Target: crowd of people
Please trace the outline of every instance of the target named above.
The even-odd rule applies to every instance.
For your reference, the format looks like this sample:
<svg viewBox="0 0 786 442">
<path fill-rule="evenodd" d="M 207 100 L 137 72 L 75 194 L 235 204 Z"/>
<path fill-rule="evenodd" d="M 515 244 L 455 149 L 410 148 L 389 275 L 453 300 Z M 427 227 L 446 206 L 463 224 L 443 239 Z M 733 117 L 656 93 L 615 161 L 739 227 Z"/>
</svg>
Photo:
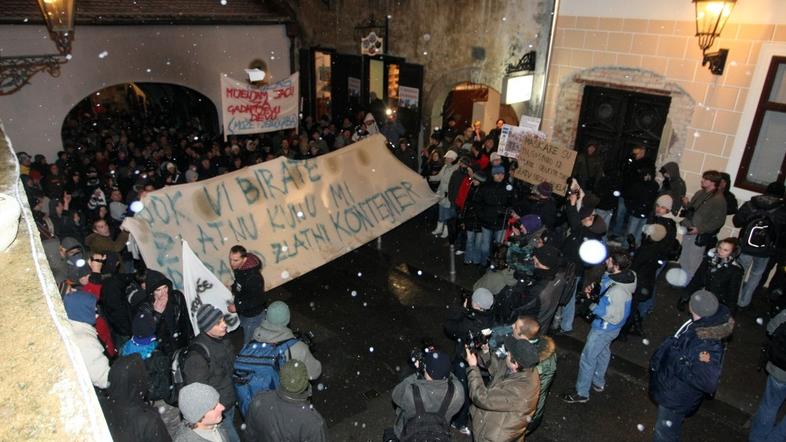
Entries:
<svg viewBox="0 0 786 442">
<path fill-rule="evenodd" d="M 782 294 L 786 213 L 783 185 L 775 184 L 738 208 L 726 173 L 704 171 L 699 190 L 689 198 L 677 164 L 670 162 L 657 169 L 645 146 L 634 146 L 618 168 L 609 172 L 598 146 L 590 145 L 578 155 L 567 195 L 557 195 L 549 182 L 529 184 L 513 178 L 516 162 L 497 153 L 503 119 L 486 135 L 477 121 L 463 132 L 452 118 L 419 152 L 393 112 L 379 125 L 363 111 L 337 122 L 305 116 L 299 129 L 249 136 L 231 136 L 223 143 L 194 119 L 171 128 L 166 112 L 143 115 L 78 116 L 66 122 L 63 150 L 51 164 L 41 155 L 18 154 L 23 184 L 78 345 L 116 440 L 240 441 L 236 423 L 246 422 L 245 440 L 327 440 L 325 421 L 310 404 L 311 382 L 321 375 L 321 365 L 304 341 L 289 329 L 290 310 L 284 302 L 267 303 L 261 259 L 238 244 L 226 258 L 234 274 L 232 312 L 239 315 L 244 347 L 239 353 L 229 344 L 223 312 L 206 303 L 199 310 L 197 327 L 192 327 L 184 297 L 163 274 L 147 268 L 120 224 L 145 193 L 170 185 L 199 181 L 281 156 L 303 160 L 341 148 L 378 131 L 387 137 L 391 151 L 401 162 L 422 175 L 440 198 L 433 235 L 448 242 L 463 261 L 462 272 L 474 272 L 479 278 L 460 315 L 446 319 L 444 332 L 457 343 L 453 352 L 426 346 L 415 358 L 416 373 L 403 380 L 391 393 L 397 417 L 385 440 L 414 440 L 420 435 L 450 436 L 449 424 L 478 441 L 522 440 L 539 426 L 556 368 L 556 346 L 550 335 L 572 334 L 576 315 L 592 322 L 581 356 L 575 388 L 559 396 L 566 402 L 579 404 L 605 389 L 611 342 L 631 334 L 644 335 L 646 319 L 654 306 L 657 277 L 672 266 L 681 270 L 666 278 L 683 293 L 674 303 L 691 318 L 656 350 L 650 366 L 652 396 L 659 406 L 655 440 L 678 440 L 682 423 L 717 389 L 725 348 L 738 312 L 748 307 L 774 265 L 777 269 L 768 292 Z M 777 411 L 786 396 L 786 318 L 780 313 L 768 325 L 773 338 L 767 369 L 770 377 L 750 435 L 755 440 L 784 440 L 786 429 L 776 423 Z M 260 342 L 275 369 L 265 387 L 248 392 L 238 387 L 237 360 L 258 355 Z M 740 231 L 739 237 L 717 238 L 729 214 Z M 589 256 L 594 245 L 600 245 L 599 257 Z"/>
</svg>

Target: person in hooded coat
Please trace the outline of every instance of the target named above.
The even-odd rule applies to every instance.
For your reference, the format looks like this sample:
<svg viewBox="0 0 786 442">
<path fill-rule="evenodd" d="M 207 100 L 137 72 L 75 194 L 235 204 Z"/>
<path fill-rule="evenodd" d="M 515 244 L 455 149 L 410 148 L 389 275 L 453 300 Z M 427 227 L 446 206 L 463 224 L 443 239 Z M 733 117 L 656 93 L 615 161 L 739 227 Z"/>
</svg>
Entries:
<svg viewBox="0 0 786 442">
<path fill-rule="evenodd" d="M 104 354 L 104 349 L 99 339 L 95 328 L 96 320 L 96 298 L 87 292 L 79 291 L 72 291 L 63 297 L 63 303 L 70 324 L 74 334 L 74 341 L 80 352 L 93 385 L 99 388 L 108 388 L 109 361 Z"/>
<path fill-rule="evenodd" d="M 117 358 L 109 372 L 109 381 L 108 396 L 100 401 L 111 434 L 115 442 L 168 442 L 172 440 L 162 419 L 157 409 L 145 402 L 145 394 L 150 390 L 150 381 L 143 362 L 138 353 Z"/>
<path fill-rule="evenodd" d="M 672 202 L 671 214 L 678 215 L 683 206 L 683 199 L 686 195 L 686 186 L 685 181 L 681 178 L 678 164 L 675 162 L 668 162 L 662 166 L 659 170 L 664 179 L 662 181 L 659 194 L 662 195 L 670 195 Z"/>
<path fill-rule="evenodd" d="M 145 289 L 148 295 L 148 301 L 141 305 L 140 309 L 152 314 L 156 322 L 156 330 L 155 335 L 159 342 L 158 348 L 171 358 L 176 350 L 186 347 L 194 335 L 189 317 L 187 303 L 183 294 L 179 291 L 173 289 L 172 282 L 161 273 L 152 269 L 148 269 L 146 274 Z"/>
<path fill-rule="evenodd" d="M 650 394 L 659 407 L 657 421 L 655 427 L 654 441 L 672 441 L 679 440 L 684 418 L 695 413 L 705 397 L 713 395 L 718 388 L 726 346 L 724 342 L 732 333 L 735 324 L 727 308 L 719 303 L 715 295 L 705 290 L 699 290 L 690 297 L 690 308 L 691 318 L 682 325 L 672 337 L 668 337 L 653 354 L 650 363 Z"/>
<path fill-rule="evenodd" d="M 254 331 L 264 318 L 264 312 L 267 305 L 265 297 L 265 282 L 262 272 L 262 260 L 254 254 L 248 252 L 242 245 L 236 245 L 231 248 L 229 256 L 229 262 L 234 274 L 234 281 L 231 286 L 232 293 L 234 297 L 234 303 L 228 306 L 229 312 L 237 313 L 243 330 L 243 344 L 250 342 Z"/>
<path fill-rule="evenodd" d="M 295 338 L 294 334 L 287 326 L 290 321 L 290 313 L 288 305 L 281 301 L 275 301 L 267 308 L 266 317 L 255 331 L 253 338 L 254 341 L 267 343 L 280 343 Z M 303 362 L 307 369 L 309 380 L 315 380 L 321 375 L 322 369 L 321 362 L 314 357 L 307 344 L 300 340 L 291 346 L 289 350 L 292 359 L 296 359 Z"/>
</svg>

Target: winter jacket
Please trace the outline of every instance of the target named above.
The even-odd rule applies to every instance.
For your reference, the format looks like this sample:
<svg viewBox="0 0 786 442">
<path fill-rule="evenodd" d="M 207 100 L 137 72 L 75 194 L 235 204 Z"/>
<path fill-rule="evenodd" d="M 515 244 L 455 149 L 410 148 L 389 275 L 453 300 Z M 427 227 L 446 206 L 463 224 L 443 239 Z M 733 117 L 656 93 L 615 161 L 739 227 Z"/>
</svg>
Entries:
<svg viewBox="0 0 786 442">
<path fill-rule="evenodd" d="M 465 394 L 462 383 L 451 374 L 448 379 L 434 380 L 419 379 L 417 374 L 412 374 L 395 386 L 392 392 L 392 400 L 396 407 L 396 420 L 394 426 L 395 436 L 400 437 L 406 422 L 416 416 L 416 411 L 412 386 L 418 385 L 425 412 L 436 413 L 439 409 L 447 394 L 448 382 L 452 382 L 454 391 L 445 416 L 446 421 L 450 422 L 452 417 L 460 410 L 464 402 Z"/>
<path fill-rule="evenodd" d="M 715 233 L 724 225 L 726 217 L 726 201 L 722 193 L 718 192 L 714 193 L 710 193 L 701 189 L 694 194 L 689 203 L 687 209 L 693 211 L 692 215 L 685 218 L 681 224 L 687 228 L 696 227 L 699 233 Z"/>
<path fill-rule="evenodd" d="M 650 224 L 658 224 L 663 226 L 666 230 L 666 236 L 658 242 L 653 240 L 646 234 L 642 240 L 641 245 L 636 251 L 632 260 L 631 269 L 636 273 L 637 279 L 637 286 L 634 295 L 634 302 L 636 303 L 645 301 L 651 297 L 655 288 L 657 270 L 666 262 L 673 251 L 671 249 L 677 245 L 676 240 L 676 223 L 672 218 L 656 216 L 652 219 Z"/>
<path fill-rule="evenodd" d="M 190 321 L 185 298 L 181 292 L 173 289 L 172 282 L 161 273 L 148 268 L 146 276 L 145 287 L 149 299 L 139 307 L 154 315 L 156 323 L 156 336 L 159 341 L 159 348 L 166 354 L 171 357 L 177 349 L 186 347 L 194 336 L 194 332 Z M 153 307 L 153 294 L 156 288 L 166 284 L 169 288 L 167 305 L 162 313 L 156 312 Z"/>
<path fill-rule="evenodd" d="M 683 324 L 673 337 L 667 337 L 653 355 L 650 362 L 650 394 L 659 405 L 680 413 L 691 414 L 697 410 L 705 396 L 711 396 L 715 394 L 719 383 L 725 350 L 724 340 L 732 334 L 734 323 L 727 308 L 721 305 L 715 315 L 694 321 L 690 320 Z M 703 352 L 709 353 L 710 362 L 703 362 L 698 359 Z"/>
<path fill-rule="evenodd" d="M 592 226 L 587 227 L 580 223 L 577 206 L 568 205 L 565 209 L 566 218 L 570 227 L 570 233 L 561 246 L 561 250 L 565 259 L 566 260 L 575 262 L 579 266 L 583 266 L 583 261 L 579 255 L 579 248 L 584 241 L 592 239 L 601 240 L 606 233 L 607 226 L 600 216 L 595 216 Z"/>
<path fill-rule="evenodd" d="M 557 362 L 556 345 L 552 338 L 547 336 L 542 336 L 538 339 L 530 342 L 538 348 L 539 358 L 539 362 L 536 368 L 539 376 L 540 384 L 538 403 L 532 421 L 536 423 L 542 419 L 546 400 L 557 370 Z"/>
<path fill-rule="evenodd" d="M 291 330 L 285 326 L 280 326 L 272 324 L 264 319 L 254 332 L 253 336 L 253 340 L 258 342 L 273 343 L 280 343 L 295 337 Z M 310 380 L 315 380 L 321 375 L 322 367 L 321 362 L 314 357 L 309 348 L 304 342 L 298 341 L 290 347 L 289 352 L 292 358 L 303 362 L 306 366 L 308 374 Z"/>
<path fill-rule="evenodd" d="M 467 371 L 469 390 L 469 396 L 472 402 L 471 411 L 474 441 L 478 442 L 523 441 L 528 423 L 536 411 L 540 386 L 540 382 L 537 370 L 533 368 L 525 369 L 519 372 L 508 374 L 505 360 L 492 357 L 489 369 L 493 377 L 489 386 L 484 385 L 479 367 L 469 367 Z"/>
<path fill-rule="evenodd" d="M 740 289 L 745 272 L 741 265 L 732 257 L 724 260 L 717 257 L 714 248 L 703 260 L 690 282 L 684 290 L 683 297 L 686 299 L 694 292 L 703 288 L 713 293 L 718 299 L 722 303 L 729 307 L 734 307 L 737 303 Z"/>
<path fill-rule="evenodd" d="M 418 172 L 418 158 L 417 153 L 415 149 L 411 147 L 407 147 L 406 150 L 402 150 L 400 147 L 396 147 L 393 151 L 394 154 L 399 161 L 412 170 Z"/>
<path fill-rule="evenodd" d="M 615 274 L 605 274 L 601 283 L 601 293 L 603 293 L 597 304 L 593 303 L 590 308 L 596 318 L 592 323 L 592 329 L 609 331 L 621 329 L 627 320 L 631 310 L 631 305 L 632 295 L 636 288 L 637 279 L 635 273 L 631 270 L 626 270 Z"/>
<path fill-rule="evenodd" d="M 547 270 L 541 269 L 535 269 L 535 275 L 538 279 L 531 291 L 537 295 L 539 299 L 539 308 L 537 320 L 542 330 L 549 330 L 549 327 L 558 307 L 561 296 L 566 284 L 570 281 L 565 281 L 564 273 L 558 274 L 558 269 L 551 269 Z"/>
<path fill-rule="evenodd" d="M 473 291 L 481 287 L 489 290 L 492 294 L 496 295 L 507 286 L 513 286 L 516 284 L 517 280 L 514 275 L 513 269 L 507 268 L 502 270 L 492 269 L 488 270 L 483 276 L 474 283 L 473 287 Z"/>
<path fill-rule="evenodd" d="M 234 270 L 234 281 L 231 287 L 236 309 L 238 314 L 245 317 L 254 317 L 262 313 L 266 309 L 265 290 L 265 282 L 261 272 L 261 261 L 256 255 L 249 253 L 244 264 L 238 269 Z"/>
<path fill-rule="evenodd" d="M 635 181 L 627 191 L 625 199 L 625 204 L 628 215 L 632 217 L 647 218 L 651 213 L 658 194 L 659 189 L 657 183 L 652 179 Z"/>
<path fill-rule="evenodd" d="M 220 402 L 228 409 L 235 405 L 236 398 L 233 380 L 235 353 L 229 338 L 220 339 L 214 338 L 204 333 L 200 333 L 193 341 L 192 345 L 196 343 L 201 343 L 207 348 L 209 357 L 206 359 L 202 351 L 191 351 L 186 358 L 183 367 L 184 385 L 199 382 L 211 386 L 217 390 L 220 396 Z"/>
<path fill-rule="evenodd" d="M 444 329 L 447 336 L 456 342 L 455 349 L 455 354 L 458 358 L 462 358 L 464 354 L 464 345 L 468 340 L 470 331 L 475 336 L 479 335 L 483 329 L 490 329 L 495 326 L 492 311 L 480 311 L 469 308 L 447 319 L 444 325 Z"/>
<path fill-rule="evenodd" d="M 482 224 L 480 220 L 481 204 L 479 198 L 481 184 L 476 185 L 470 185 L 467 196 L 461 215 L 461 221 L 466 232 L 482 232 Z"/>
<path fill-rule="evenodd" d="M 677 215 L 682 207 L 682 199 L 686 194 L 686 186 L 685 181 L 681 178 L 678 164 L 675 162 L 668 162 L 661 167 L 661 172 L 668 174 L 668 177 L 664 179 L 660 190 L 659 195 L 667 194 L 671 196 L 672 200 L 672 208 L 671 212 L 673 215 Z"/>
<path fill-rule="evenodd" d="M 773 233 L 777 232 L 781 238 L 786 238 L 784 232 L 786 229 L 786 208 L 783 199 L 770 195 L 764 195 L 754 196 L 750 201 L 744 203 L 737 213 L 733 216 L 732 221 L 734 226 L 741 229 L 740 235 L 742 235 L 746 226 L 754 217 L 766 214 L 769 218 L 772 224 Z M 745 238 L 740 238 L 742 243 L 740 245 L 742 253 L 752 256 L 764 257 L 765 256 L 774 256 L 777 249 L 769 250 L 759 250 L 751 247 L 746 243 Z"/>
<path fill-rule="evenodd" d="M 429 177 L 427 181 L 434 182 L 440 182 L 436 192 L 441 198 L 439 205 L 445 208 L 451 208 L 452 203 L 448 196 L 448 191 L 450 179 L 453 174 L 458 167 L 458 161 L 451 164 L 445 163 L 438 174 Z"/>
<path fill-rule="evenodd" d="M 108 359 L 104 354 L 104 349 L 98 338 L 96 330 L 92 325 L 87 323 L 69 320 L 74 336 L 74 340 L 76 345 L 79 350 L 93 385 L 99 388 L 107 388 L 109 385 L 108 377 L 110 368 Z"/>
<path fill-rule="evenodd" d="M 120 351 L 120 356 L 128 356 L 132 354 L 138 354 L 143 360 L 150 382 L 150 387 L 146 394 L 147 401 L 164 400 L 168 402 L 173 401 L 172 392 L 171 359 L 157 348 L 158 342 L 154 337 L 143 338 L 133 337 L 124 344 Z"/>
<path fill-rule="evenodd" d="M 541 219 L 543 226 L 544 226 L 550 229 L 555 226 L 557 219 L 557 208 L 556 203 L 553 198 L 538 198 L 526 197 L 518 200 L 516 211 L 519 215 L 523 216 L 529 214 L 538 215 Z"/>
<path fill-rule="evenodd" d="M 198 432 L 190 428 L 184 424 L 181 424 L 177 429 L 174 439 L 174 442 L 210 442 L 212 440 L 201 437 Z M 217 425 L 211 430 L 205 430 L 208 431 L 212 431 L 216 432 L 223 442 L 228 442 L 231 440 L 222 425 Z"/>
<path fill-rule="evenodd" d="M 125 248 L 129 237 L 129 232 L 123 231 L 118 234 L 117 238 L 113 241 L 110 237 L 106 237 L 94 232 L 88 235 L 85 239 L 85 246 L 92 252 L 97 253 L 120 252 Z"/>
<path fill-rule="evenodd" d="M 786 310 L 781 310 L 778 314 L 769 321 L 767 325 L 767 334 L 776 339 L 771 342 L 769 353 L 769 359 L 766 366 L 767 372 L 781 383 L 786 383 L 786 365 L 781 361 L 786 361 L 786 347 L 783 342 L 777 339 L 775 335 L 777 330 L 786 322 Z M 781 367 L 775 364 L 776 361 Z M 783 330 L 777 332 L 781 333 Z"/>
<path fill-rule="evenodd" d="M 507 189 L 508 183 L 504 181 L 500 182 L 496 182 L 490 180 L 481 185 L 478 196 L 479 206 L 479 217 L 482 227 L 493 231 L 505 229 L 506 216 L 512 200 L 512 192 Z"/>
<path fill-rule="evenodd" d="M 125 274 L 116 273 L 103 281 L 101 292 L 101 300 L 102 310 L 112 330 L 118 335 L 127 337 L 131 336 L 131 309 L 126 296 L 126 288 L 131 282 L 129 277 Z"/>
<path fill-rule="evenodd" d="M 144 397 L 150 386 L 148 376 L 141 358 L 137 354 L 129 356 L 124 356 L 115 361 L 110 372 L 109 377 L 111 384 L 108 390 L 108 397 L 101 402 L 113 440 L 117 442 L 135 442 L 139 441 L 168 442 L 171 438 L 157 409 L 147 404 Z"/>
<path fill-rule="evenodd" d="M 326 425 L 322 415 L 310 404 L 311 389 L 309 385 L 307 390 L 299 394 L 288 392 L 282 389 L 265 391 L 255 395 L 251 403 L 246 421 L 250 440 L 261 442 L 323 442 L 328 440 Z"/>
<path fill-rule="evenodd" d="M 635 189 L 639 183 L 645 181 L 647 174 L 650 179 L 654 179 L 655 171 L 654 161 L 646 157 L 637 160 L 631 157 L 622 163 L 621 168 L 622 187 L 621 192 L 623 197 L 627 202 L 629 198 L 635 197 Z"/>
<path fill-rule="evenodd" d="M 94 296 L 99 304 L 98 315 L 94 325 L 98 335 L 99 340 L 102 344 L 108 356 L 112 358 L 116 356 L 118 350 L 115 345 L 113 340 L 109 323 L 104 315 L 101 301 L 102 285 L 101 274 L 94 272 L 90 274 L 88 283 L 81 287 L 81 290 Z"/>
</svg>

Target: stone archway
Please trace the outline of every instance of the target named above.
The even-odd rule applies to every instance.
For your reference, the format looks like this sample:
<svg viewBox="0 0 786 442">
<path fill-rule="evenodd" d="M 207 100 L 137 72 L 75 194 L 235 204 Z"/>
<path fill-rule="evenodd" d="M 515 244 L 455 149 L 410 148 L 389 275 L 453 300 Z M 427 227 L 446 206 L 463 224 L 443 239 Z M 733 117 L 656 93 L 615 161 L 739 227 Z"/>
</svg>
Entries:
<svg viewBox="0 0 786 442">
<path fill-rule="evenodd" d="M 656 161 L 658 166 L 671 161 L 679 163 L 688 139 L 688 129 L 696 102 L 686 91 L 677 84 L 662 76 L 651 71 L 633 68 L 604 66 L 581 70 L 561 80 L 557 101 L 556 117 L 552 135 L 552 141 L 561 146 L 572 147 L 575 143 L 584 89 L 585 85 L 592 85 L 652 94 L 671 96 L 671 102 Z"/>
<path fill-rule="evenodd" d="M 500 78 L 488 78 L 486 73 L 481 69 L 474 67 L 467 67 L 462 69 L 452 70 L 432 81 L 424 97 L 424 101 L 423 124 L 429 133 L 436 125 L 441 125 L 442 117 L 442 107 L 445 100 L 456 85 L 468 82 L 483 84 L 500 92 L 502 86 Z"/>
</svg>

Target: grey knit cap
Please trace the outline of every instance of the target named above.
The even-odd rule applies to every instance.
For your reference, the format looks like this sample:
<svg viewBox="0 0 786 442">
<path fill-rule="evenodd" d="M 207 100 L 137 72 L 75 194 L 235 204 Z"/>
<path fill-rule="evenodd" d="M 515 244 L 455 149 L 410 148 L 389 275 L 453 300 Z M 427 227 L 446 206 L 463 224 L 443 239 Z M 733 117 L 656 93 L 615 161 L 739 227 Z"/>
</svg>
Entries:
<svg viewBox="0 0 786 442">
<path fill-rule="evenodd" d="M 197 312 L 197 324 L 200 332 L 206 333 L 208 331 L 223 317 L 223 312 L 209 304 L 203 304 Z"/>
<path fill-rule="evenodd" d="M 219 394 L 216 389 L 211 386 L 197 382 L 184 386 L 180 391 L 178 397 L 178 405 L 185 421 L 195 424 L 202 420 L 206 413 L 215 408 L 219 400 Z"/>
</svg>

